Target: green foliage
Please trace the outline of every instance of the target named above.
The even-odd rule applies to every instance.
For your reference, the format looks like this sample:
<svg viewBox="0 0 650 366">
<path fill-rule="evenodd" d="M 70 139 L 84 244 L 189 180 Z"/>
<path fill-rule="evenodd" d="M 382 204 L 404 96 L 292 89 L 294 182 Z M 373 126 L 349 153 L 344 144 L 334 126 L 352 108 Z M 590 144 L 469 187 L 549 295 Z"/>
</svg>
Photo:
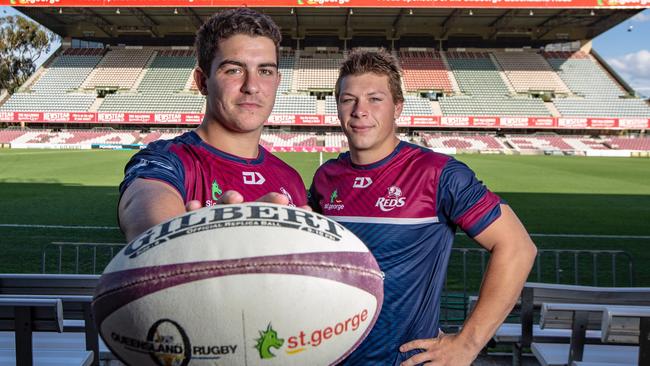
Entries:
<svg viewBox="0 0 650 366">
<path fill-rule="evenodd" d="M 35 70 L 38 58 L 49 51 L 52 43 L 58 36 L 34 22 L 22 16 L 5 16 L 0 18 L 0 90 L 6 89 L 11 94 L 15 92 L 29 77 Z"/>
</svg>

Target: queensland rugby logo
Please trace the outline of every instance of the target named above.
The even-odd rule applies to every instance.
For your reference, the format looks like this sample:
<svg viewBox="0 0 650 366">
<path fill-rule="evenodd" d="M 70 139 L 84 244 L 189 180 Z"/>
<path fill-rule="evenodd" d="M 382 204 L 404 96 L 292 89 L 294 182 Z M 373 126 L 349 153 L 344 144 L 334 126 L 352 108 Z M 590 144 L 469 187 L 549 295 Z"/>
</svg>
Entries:
<svg viewBox="0 0 650 366">
<path fill-rule="evenodd" d="M 278 338 L 277 333 L 272 327 L 270 323 L 269 323 L 265 331 L 259 331 L 260 338 L 256 339 L 256 343 L 255 347 L 259 354 L 260 358 L 267 359 L 273 358 L 276 356 L 271 352 L 271 348 L 280 349 L 284 343 L 284 339 Z"/>
<path fill-rule="evenodd" d="M 391 211 L 397 207 L 401 207 L 405 205 L 406 198 L 402 196 L 402 192 L 400 188 L 396 186 L 392 186 L 388 188 L 387 195 L 383 197 L 379 197 L 374 207 L 379 207 L 383 212 L 387 212 Z"/>
</svg>

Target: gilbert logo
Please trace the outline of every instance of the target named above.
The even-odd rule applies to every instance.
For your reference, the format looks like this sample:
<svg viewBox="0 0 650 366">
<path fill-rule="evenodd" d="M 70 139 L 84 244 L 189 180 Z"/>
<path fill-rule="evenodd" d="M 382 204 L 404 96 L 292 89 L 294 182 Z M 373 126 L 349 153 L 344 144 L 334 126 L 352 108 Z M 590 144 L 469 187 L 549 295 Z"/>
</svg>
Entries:
<svg viewBox="0 0 650 366">
<path fill-rule="evenodd" d="M 402 197 L 402 192 L 400 188 L 396 186 L 392 186 L 388 188 L 388 194 L 384 197 L 380 197 L 377 201 L 375 207 L 379 207 L 383 212 L 387 212 L 391 211 L 397 207 L 401 207 L 405 205 L 405 197 Z"/>
<path fill-rule="evenodd" d="M 354 182 L 353 184 L 353 188 L 366 188 L 371 185 L 373 181 L 372 180 L 370 177 L 356 177 Z"/>
<path fill-rule="evenodd" d="M 258 172 L 242 172 L 242 173 L 244 184 L 253 185 L 260 185 L 264 183 L 265 182 L 265 178 Z"/>
</svg>

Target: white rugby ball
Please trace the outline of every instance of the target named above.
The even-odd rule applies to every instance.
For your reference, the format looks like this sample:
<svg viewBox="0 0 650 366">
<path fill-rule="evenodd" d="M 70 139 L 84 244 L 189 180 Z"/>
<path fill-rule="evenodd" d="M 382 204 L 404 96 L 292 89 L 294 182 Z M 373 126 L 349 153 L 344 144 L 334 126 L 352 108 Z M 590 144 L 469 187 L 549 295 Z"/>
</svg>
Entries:
<svg viewBox="0 0 650 366">
<path fill-rule="evenodd" d="M 298 208 L 264 203 L 213 206 L 187 213 L 150 229 L 128 244 L 108 265 L 100 279 L 93 303 L 93 310 L 100 334 L 111 351 L 127 365 L 331 365 L 342 360 L 360 344 L 376 321 L 383 299 L 383 277 L 375 259 L 361 240 L 340 224 L 321 215 Z"/>
</svg>

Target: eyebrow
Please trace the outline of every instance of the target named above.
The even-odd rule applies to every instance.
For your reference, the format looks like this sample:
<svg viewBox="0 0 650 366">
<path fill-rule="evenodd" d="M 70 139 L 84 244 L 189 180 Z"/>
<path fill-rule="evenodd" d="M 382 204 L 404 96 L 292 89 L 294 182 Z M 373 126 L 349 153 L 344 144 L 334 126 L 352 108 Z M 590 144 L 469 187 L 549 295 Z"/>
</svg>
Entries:
<svg viewBox="0 0 650 366">
<path fill-rule="evenodd" d="M 242 68 L 246 68 L 246 64 L 242 62 L 227 59 L 223 61 L 218 65 L 218 69 L 221 69 L 223 66 L 228 65 L 232 65 L 242 67 Z M 257 66 L 258 68 L 267 67 L 272 67 L 277 69 L 278 67 L 276 63 L 263 63 Z"/>
<path fill-rule="evenodd" d="M 373 91 L 371 92 L 366 94 L 366 95 L 371 96 L 378 95 L 376 94 L 383 95 L 388 95 L 388 94 L 382 91 Z M 348 92 L 343 92 L 339 95 L 342 96 L 348 96 L 355 97 L 357 96 L 353 94 Z"/>
</svg>

